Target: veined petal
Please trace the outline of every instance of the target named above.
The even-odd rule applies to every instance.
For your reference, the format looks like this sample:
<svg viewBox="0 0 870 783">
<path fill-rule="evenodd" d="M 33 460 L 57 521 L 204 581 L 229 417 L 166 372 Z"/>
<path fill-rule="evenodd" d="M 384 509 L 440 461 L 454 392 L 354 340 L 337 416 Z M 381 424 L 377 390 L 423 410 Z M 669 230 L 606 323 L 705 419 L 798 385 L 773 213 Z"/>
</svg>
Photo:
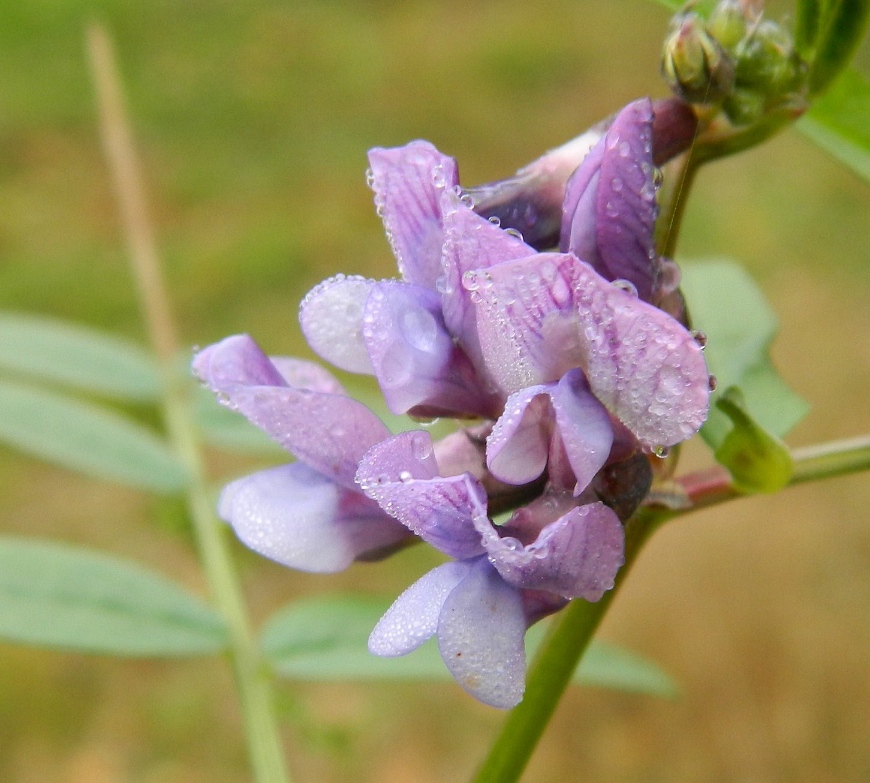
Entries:
<svg viewBox="0 0 870 783">
<path fill-rule="evenodd" d="M 653 295 L 659 267 L 653 233 L 658 212 L 652 149 L 653 110 L 649 99 L 641 99 L 626 106 L 617 116 L 605 136 L 590 153 L 569 181 L 566 191 L 560 247 L 563 252 L 572 252 L 609 280 L 624 279 L 632 282 L 642 300 L 649 301 Z"/>
<path fill-rule="evenodd" d="M 397 281 L 384 281 L 374 285 L 366 305 L 363 331 L 367 352 L 388 405 L 395 414 L 415 409 L 431 416 L 449 415 L 486 416 L 493 410 L 495 403 L 478 378 L 473 367 L 461 349 L 456 346 L 445 328 L 439 296 L 433 291 L 419 286 Z"/>
<path fill-rule="evenodd" d="M 405 280 L 434 290 L 441 271 L 441 255 L 442 231 L 440 197 L 445 188 L 451 189 L 459 183 L 455 160 L 442 154 L 429 142 L 415 141 L 403 147 L 389 149 L 377 148 L 370 150 L 371 185 L 375 193 L 376 209 L 383 220 L 389 242 L 397 260 L 400 272 Z"/>
<path fill-rule="evenodd" d="M 591 601 L 598 601 L 605 592 L 613 587 L 615 576 L 624 561 L 624 534 L 622 526 L 616 514 L 601 502 L 577 506 L 555 521 L 544 526 L 532 543 L 524 546 L 519 538 L 506 535 L 486 535 L 484 541 L 490 561 L 506 581 L 517 588 L 549 591 L 567 598 L 581 597 Z M 534 528 L 534 521 L 526 517 L 530 527 Z M 478 528 L 483 529 L 482 520 Z M 523 531 L 515 530 L 519 536 Z"/>
<path fill-rule="evenodd" d="M 550 406 L 551 393 L 555 384 L 528 387 L 513 394 L 507 400 L 504 413 L 495 424 L 487 440 L 487 465 L 491 473 L 500 480 L 508 483 L 520 485 L 530 482 L 539 477 L 546 467 L 553 424 L 553 413 Z"/>
<path fill-rule="evenodd" d="M 413 431 L 400 434 L 374 446 L 361 460 L 357 476 L 358 486 L 387 512 L 420 537 L 446 554 L 461 559 L 474 557 L 484 552 L 480 537 L 471 519 L 474 513 L 485 513 L 486 493 L 476 479 L 467 475 L 439 478 L 432 453 L 432 441 L 428 433 Z"/>
<path fill-rule="evenodd" d="M 371 653 L 385 657 L 401 656 L 411 652 L 436 633 L 440 614 L 446 598 L 453 589 L 468 573 L 472 566 L 469 561 L 451 561 L 433 569 L 403 592 L 379 621 L 369 637 L 368 648 Z"/>
<path fill-rule="evenodd" d="M 480 365 L 480 349 L 477 337 L 474 310 L 471 300 L 475 293 L 462 285 L 463 275 L 471 270 L 481 270 L 503 261 L 529 256 L 536 252 L 522 240 L 516 232 L 512 233 L 478 215 L 452 191 L 446 190 L 441 197 L 441 206 L 443 215 L 444 237 L 442 256 L 443 277 L 439 281 L 444 317 L 448 330 L 466 350 L 473 361 Z M 481 284 L 487 284 L 484 276 Z"/>
<path fill-rule="evenodd" d="M 320 283 L 305 296 L 300 305 L 299 316 L 301 328 L 311 348 L 325 360 L 346 371 L 365 374 L 373 374 L 373 369 L 365 346 L 363 334 L 363 317 L 365 305 L 375 281 L 358 276 L 337 275 Z"/>
<path fill-rule="evenodd" d="M 572 470 L 577 481 L 574 494 L 580 494 L 589 484 L 608 459 L 614 438 L 610 417 L 606 409 L 590 392 L 584 377 L 578 369 L 567 372 L 557 385 L 552 395 L 552 404 L 560 436 Z"/>
<path fill-rule="evenodd" d="M 670 316 L 607 281 L 571 254 L 540 254 L 536 257 L 503 263 L 486 270 L 494 282 L 481 291 L 477 320 L 481 343 L 490 374 L 502 388 L 509 392 L 558 379 L 575 366 L 583 369 L 593 394 L 624 424 L 645 447 L 670 446 L 693 435 L 706 418 L 709 400 L 709 378 L 701 350 L 688 331 Z"/>
<path fill-rule="evenodd" d="M 270 356 L 269 360 L 288 386 L 300 389 L 322 393 L 346 396 L 346 391 L 330 372 L 316 363 L 295 358 Z"/>
<path fill-rule="evenodd" d="M 525 682 L 525 661 L 524 638 L 526 623 L 521 594 L 502 579 L 485 558 L 481 558 L 448 596 L 441 612 L 437 633 L 440 652 L 448 668 L 460 687 L 485 704 L 502 709 L 514 707 L 522 698 Z"/>
<path fill-rule="evenodd" d="M 303 571 L 327 573 L 343 570 L 356 558 L 375 554 L 408 538 L 408 531 L 388 516 L 375 504 L 360 494 L 340 487 L 326 477 L 299 462 L 259 472 L 232 482 L 223 489 L 219 505 L 219 516 L 232 525 L 238 537 L 251 549 L 286 566 Z"/>
<path fill-rule="evenodd" d="M 276 368 L 249 336 L 241 335 L 228 338 L 203 350 L 194 358 L 194 371 L 224 405 L 243 414 L 285 448 L 311 467 L 346 487 L 355 488 L 354 477 L 359 460 L 372 445 L 390 436 L 388 428 L 364 405 L 346 396 L 312 391 L 288 386 Z"/>
</svg>

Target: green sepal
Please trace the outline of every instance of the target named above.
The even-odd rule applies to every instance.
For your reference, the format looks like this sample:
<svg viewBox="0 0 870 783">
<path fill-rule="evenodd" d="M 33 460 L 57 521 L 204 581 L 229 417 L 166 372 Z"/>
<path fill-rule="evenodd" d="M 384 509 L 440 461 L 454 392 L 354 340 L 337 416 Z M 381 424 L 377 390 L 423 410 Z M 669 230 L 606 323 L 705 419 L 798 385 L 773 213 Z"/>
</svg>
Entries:
<svg viewBox="0 0 870 783">
<path fill-rule="evenodd" d="M 735 487 L 746 493 L 772 493 L 780 490 L 788 484 L 793 473 L 793 462 L 789 449 L 780 439 L 757 423 L 747 411 L 743 395 L 738 387 L 728 387 L 714 404 L 731 420 L 733 426 L 715 452 L 715 459 L 730 471 Z"/>
</svg>

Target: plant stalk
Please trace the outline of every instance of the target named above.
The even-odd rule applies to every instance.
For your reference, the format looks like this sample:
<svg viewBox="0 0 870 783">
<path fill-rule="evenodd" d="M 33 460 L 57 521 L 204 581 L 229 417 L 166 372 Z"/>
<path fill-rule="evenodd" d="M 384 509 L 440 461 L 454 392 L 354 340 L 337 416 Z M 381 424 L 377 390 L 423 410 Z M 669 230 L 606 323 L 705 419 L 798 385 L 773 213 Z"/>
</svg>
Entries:
<svg viewBox="0 0 870 783">
<path fill-rule="evenodd" d="M 269 675 L 259 655 L 223 528 L 214 513 L 191 407 L 192 384 L 177 371 L 178 345 L 159 259 L 130 128 L 126 116 L 118 72 L 110 38 L 103 27 L 94 23 L 87 30 L 87 45 L 97 97 L 102 140 L 113 181 L 123 229 L 149 338 L 160 365 L 164 389 L 163 412 L 168 438 L 188 472 L 189 482 L 186 498 L 201 561 L 213 599 L 228 626 L 230 645 L 229 651 L 241 704 L 250 759 L 256 783 L 289 783 L 275 715 Z"/>
</svg>

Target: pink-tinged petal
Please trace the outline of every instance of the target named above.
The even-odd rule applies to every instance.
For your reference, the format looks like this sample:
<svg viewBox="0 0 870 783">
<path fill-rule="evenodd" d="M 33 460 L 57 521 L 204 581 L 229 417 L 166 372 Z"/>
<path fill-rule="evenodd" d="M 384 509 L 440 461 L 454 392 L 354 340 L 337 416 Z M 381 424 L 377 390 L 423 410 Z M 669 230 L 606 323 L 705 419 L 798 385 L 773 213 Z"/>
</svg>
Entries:
<svg viewBox="0 0 870 783">
<path fill-rule="evenodd" d="M 658 211 L 656 199 L 652 147 L 653 107 L 647 98 L 628 105 L 619 113 L 605 136 L 590 153 L 569 181 L 567 186 L 560 248 L 563 252 L 573 252 L 608 280 L 625 279 L 634 285 L 642 299 L 649 301 L 653 294 L 659 267 L 653 234 Z"/>
<path fill-rule="evenodd" d="M 322 393 L 346 396 L 346 392 L 342 386 L 329 371 L 316 363 L 289 357 L 282 357 L 270 356 L 269 360 L 281 376 L 287 385 L 299 389 Z"/>
<path fill-rule="evenodd" d="M 414 431 L 399 434 L 371 448 L 360 462 L 356 480 L 363 492 L 378 503 L 385 512 L 397 519 L 414 533 L 446 554 L 459 559 L 474 557 L 484 552 L 481 541 L 472 521 L 472 515 L 485 508 L 486 493 L 476 480 L 466 475 L 443 478 L 437 477 L 431 438 L 428 433 Z"/>
<path fill-rule="evenodd" d="M 447 415 L 488 416 L 495 407 L 495 399 L 486 392 L 464 352 L 456 345 L 446 330 L 441 312 L 440 298 L 434 291 L 418 286 L 397 281 L 384 281 L 374 285 L 365 309 L 363 334 L 366 348 L 386 401 L 391 410 L 399 415 L 413 409 L 416 414 L 434 416 Z"/>
<path fill-rule="evenodd" d="M 576 480 L 575 494 L 582 492 L 589 484 L 608 459 L 614 438 L 610 417 L 606 409 L 590 392 L 581 372 L 576 370 L 566 373 L 552 394 L 552 403 L 560 437 Z"/>
<path fill-rule="evenodd" d="M 546 467 L 553 425 L 553 414 L 550 404 L 550 396 L 553 385 L 539 385 L 526 388 L 512 395 L 507 400 L 504 413 L 495 424 L 487 441 L 487 465 L 491 473 L 500 480 L 508 483 L 520 485 L 528 483 L 539 477 Z"/>
<path fill-rule="evenodd" d="M 577 266 L 576 291 L 580 333 L 584 336 L 586 358 L 584 370 L 593 393 L 634 435 L 643 446 L 652 449 L 671 446 L 692 436 L 705 421 L 709 407 L 709 375 L 701 349 L 688 330 L 664 312 L 605 282 L 582 264 Z"/>
<path fill-rule="evenodd" d="M 392 657 L 408 654 L 436 633 L 440 614 L 444 603 L 450 593 L 467 574 L 472 566 L 468 561 L 452 561 L 437 567 L 425 575 L 402 593 L 380 620 L 369 637 L 368 650 L 377 656 Z"/>
<path fill-rule="evenodd" d="M 534 258 L 502 263 L 487 270 L 493 282 L 481 291 L 478 307 L 478 328 L 489 374 L 508 393 L 533 385 L 554 381 L 575 367 L 583 368 L 593 394 L 649 449 L 676 444 L 695 433 L 706 418 L 709 400 L 708 375 L 701 350 L 688 331 L 670 316 L 607 281 L 571 254 L 540 254 Z"/>
<path fill-rule="evenodd" d="M 358 276 L 337 275 L 320 283 L 305 296 L 300 305 L 299 316 L 301 328 L 311 348 L 326 361 L 348 372 L 372 374 L 373 370 L 365 345 L 363 335 L 363 317 L 365 305 L 375 281 Z"/>
<path fill-rule="evenodd" d="M 432 289 L 441 273 L 441 255 L 442 231 L 440 197 L 443 190 L 453 188 L 459 183 L 455 160 L 442 154 L 430 142 L 416 141 L 403 147 L 390 149 L 376 148 L 368 152 L 371 171 L 370 183 L 375 193 L 376 208 L 383 220 L 389 242 L 397 260 L 400 272 L 406 281 Z"/>
<path fill-rule="evenodd" d="M 463 274 L 472 270 L 481 270 L 501 262 L 533 255 L 535 251 L 516 235 L 479 216 L 452 191 L 445 191 L 441 197 L 444 231 L 444 238 L 442 258 L 443 276 L 439 281 L 444 317 L 448 330 L 466 350 L 474 362 L 479 363 L 480 349 L 477 337 L 474 310 L 471 299 L 475 294 L 462 285 Z"/>
<path fill-rule="evenodd" d="M 485 704 L 502 709 L 512 708 L 522 700 L 525 682 L 525 660 L 524 639 L 526 624 L 522 597 L 519 591 L 509 586 L 485 559 L 481 558 L 448 596 L 441 612 L 437 633 L 440 652 L 448 668 L 460 687 Z"/>
<path fill-rule="evenodd" d="M 344 489 L 302 463 L 295 463 L 259 472 L 230 483 L 223 491 L 219 505 L 219 516 L 232 525 L 239 539 L 253 550 L 288 567 L 304 571 L 326 573 L 343 570 L 356 558 L 375 555 L 407 539 L 408 531 L 384 513 L 377 505 L 358 493 Z"/>
<path fill-rule="evenodd" d="M 275 367 L 250 337 L 243 335 L 228 338 L 206 349 L 195 357 L 194 370 L 199 377 L 218 397 L 222 404 L 241 413 L 285 448 L 310 466 L 344 486 L 353 488 L 356 469 L 360 459 L 370 447 L 390 435 L 388 428 L 364 405 L 348 397 L 288 387 Z"/>
<path fill-rule="evenodd" d="M 567 598 L 581 597 L 591 601 L 598 601 L 605 592 L 613 587 L 615 576 L 624 561 L 624 534 L 622 526 L 616 514 L 602 503 L 593 503 L 573 508 L 555 521 L 545 525 L 532 543 L 524 546 L 520 538 L 512 536 L 485 535 L 485 543 L 490 561 L 508 583 L 518 588 L 548 591 Z M 523 537 L 522 523 L 512 526 L 508 530 Z M 535 522 L 527 515 L 522 522 L 534 530 Z"/>
</svg>

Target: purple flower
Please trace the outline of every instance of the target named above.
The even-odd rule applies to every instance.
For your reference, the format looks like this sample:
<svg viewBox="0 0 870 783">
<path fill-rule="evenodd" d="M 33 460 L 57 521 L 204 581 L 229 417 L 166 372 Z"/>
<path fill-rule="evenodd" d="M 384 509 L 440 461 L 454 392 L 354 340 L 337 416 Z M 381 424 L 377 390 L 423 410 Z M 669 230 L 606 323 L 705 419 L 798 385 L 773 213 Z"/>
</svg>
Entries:
<svg viewBox="0 0 870 783">
<path fill-rule="evenodd" d="M 315 572 L 334 572 L 345 568 L 355 559 L 369 559 L 390 551 L 410 538 L 410 533 L 359 491 L 354 478 L 360 458 L 371 446 L 391 435 L 385 425 L 362 404 L 346 396 L 339 383 L 325 370 L 312 363 L 294 359 L 267 357 L 249 336 L 232 336 L 198 353 L 192 365 L 195 373 L 227 407 L 237 410 L 300 460 L 292 464 L 268 469 L 234 481 L 224 489 L 219 502 L 220 517 L 231 523 L 238 537 L 252 549 L 291 568 Z"/>
<path fill-rule="evenodd" d="M 403 279 L 378 281 L 340 274 L 312 289 L 300 306 L 300 325 L 314 351 L 345 371 L 374 375 L 392 412 L 424 417 L 446 416 L 483 420 L 437 443 L 421 431 L 392 436 L 368 409 L 347 397 L 330 374 L 310 363 L 267 359 L 249 337 L 233 337 L 199 354 L 196 372 L 229 406 L 238 409 L 298 457 L 300 462 L 233 482 L 223 493 L 220 512 L 251 547 L 293 567 L 327 571 L 391 550 L 413 533 L 451 558 L 405 591 L 372 632 L 369 648 L 378 655 L 404 655 L 435 635 L 447 666 L 462 687 L 487 704 L 504 708 L 518 704 L 524 689 L 524 635 L 528 626 L 577 597 L 596 602 L 612 586 L 623 560 L 623 523 L 643 499 L 652 478 L 648 457 L 694 435 L 708 414 L 709 378 L 700 347 L 683 325 L 657 306 L 676 289 L 672 265 L 657 256 L 652 236 L 657 213 L 651 103 L 643 99 L 627 106 L 597 138 L 565 188 L 559 252 L 539 252 L 514 231 L 480 215 L 459 184 L 456 162 L 421 140 L 401 148 L 370 151 L 370 183 Z M 503 525 L 491 520 L 506 511 L 513 512 Z"/>
<path fill-rule="evenodd" d="M 386 656 L 406 655 L 435 634 L 446 665 L 461 686 L 482 702 L 501 708 L 513 707 L 523 696 L 525 662 L 523 638 L 528 625 L 577 596 L 596 601 L 613 585 L 614 577 L 623 560 L 623 528 L 616 514 L 601 502 L 582 501 L 569 492 L 552 490 L 531 505 L 518 510 L 504 526 L 494 526 L 487 514 L 487 494 L 481 482 L 468 473 L 442 478 L 430 435 L 421 431 L 402 433 L 371 448 L 360 464 L 357 479 L 364 491 L 421 538 L 458 561 L 437 567 L 402 594 L 375 628 L 368 644 L 373 653 Z"/>
</svg>

